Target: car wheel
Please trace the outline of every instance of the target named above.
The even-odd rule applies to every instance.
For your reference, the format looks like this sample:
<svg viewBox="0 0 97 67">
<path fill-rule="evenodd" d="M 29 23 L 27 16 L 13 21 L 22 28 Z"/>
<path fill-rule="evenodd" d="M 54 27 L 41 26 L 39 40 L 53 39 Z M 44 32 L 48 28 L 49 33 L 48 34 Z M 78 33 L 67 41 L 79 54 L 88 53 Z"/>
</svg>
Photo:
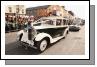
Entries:
<svg viewBox="0 0 97 67">
<path fill-rule="evenodd" d="M 39 52 L 42 52 L 46 49 L 47 45 L 48 44 L 46 39 L 44 39 L 42 40 L 37 43 L 37 47 Z"/>
</svg>

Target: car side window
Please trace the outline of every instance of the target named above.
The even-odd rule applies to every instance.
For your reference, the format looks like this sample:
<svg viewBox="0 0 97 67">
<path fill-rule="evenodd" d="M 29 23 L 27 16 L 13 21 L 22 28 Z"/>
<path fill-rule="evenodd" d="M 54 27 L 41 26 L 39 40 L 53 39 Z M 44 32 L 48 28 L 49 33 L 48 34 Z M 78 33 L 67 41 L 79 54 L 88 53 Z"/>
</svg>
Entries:
<svg viewBox="0 0 97 67">
<path fill-rule="evenodd" d="M 57 19 L 56 21 L 56 25 L 61 25 L 62 21 L 61 19 Z"/>
<path fill-rule="evenodd" d="M 66 20 L 64 18 L 63 23 L 63 25 L 66 25 Z"/>
<path fill-rule="evenodd" d="M 40 23 L 35 23 L 37 24 L 33 24 L 33 26 L 40 26 L 42 24 Z"/>
<path fill-rule="evenodd" d="M 68 25 L 68 23 L 69 21 L 64 19 L 63 21 L 63 25 Z"/>
<path fill-rule="evenodd" d="M 51 20 L 47 20 L 45 23 L 45 24 L 54 25 L 53 23 L 55 22 Z"/>
</svg>

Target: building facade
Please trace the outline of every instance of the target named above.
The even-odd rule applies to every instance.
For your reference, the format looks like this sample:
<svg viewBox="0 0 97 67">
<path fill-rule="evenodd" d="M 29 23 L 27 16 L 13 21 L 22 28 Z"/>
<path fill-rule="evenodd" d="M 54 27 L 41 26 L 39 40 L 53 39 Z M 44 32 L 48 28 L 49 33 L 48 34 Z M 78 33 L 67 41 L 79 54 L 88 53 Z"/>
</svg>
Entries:
<svg viewBox="0 0 97 67">
<path fill-rule="evenodd" d="M 41 6 L 28 8 L 26 10 L 27 15 L 30 15 L 28 16 L 32 15 L 36 18 L 34 19 L 38 19 L 42 17 L 52 16 L 55 15 L 53 16 L 58 16 L 67 17 L 68 13 L 67 15 L 68 12 L 64 9 L 64 6 L 54 5 L 43 5 L 45 6 Z"/>
<path fill-rule="evenodd" d="M 6 21 L 21 20 L 17 18 L 22 17 L 24 17 L 26 13 L 26 9 L 24 5 L 9 5 L 5 6 L 5 17 Z"/>
<path fill-rule="evenodd" d="M 5 13 L 12 14 L 16 14 L 16 13 L 20 15 L 25 15 L 26 13 L 26 9 L 24 5 L 7 5 L 5 8 Z"/>
</svg>

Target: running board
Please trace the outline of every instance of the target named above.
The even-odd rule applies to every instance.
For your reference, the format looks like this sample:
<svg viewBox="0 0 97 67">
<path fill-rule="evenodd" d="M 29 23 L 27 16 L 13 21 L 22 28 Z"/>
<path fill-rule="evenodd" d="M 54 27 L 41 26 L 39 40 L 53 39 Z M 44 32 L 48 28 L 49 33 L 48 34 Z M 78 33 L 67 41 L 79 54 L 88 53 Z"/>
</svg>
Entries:
<svg viewBox="0 0 97 67">
<path fill-rule="evenodd" d="M 59 36 L 61 37 L 53 38 L 51 43 L 53 43 L 63 38 L 65 36 Z"/>
</svg>

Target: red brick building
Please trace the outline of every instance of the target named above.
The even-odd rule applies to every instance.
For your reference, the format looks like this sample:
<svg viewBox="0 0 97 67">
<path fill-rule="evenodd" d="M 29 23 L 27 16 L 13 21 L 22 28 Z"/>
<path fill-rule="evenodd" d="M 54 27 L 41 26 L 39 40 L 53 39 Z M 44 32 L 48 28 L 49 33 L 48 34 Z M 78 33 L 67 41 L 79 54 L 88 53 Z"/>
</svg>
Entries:
<svg viewBox="0 0 97 67">
<path fill-rule="evenodd" d="M 34 19 L 38 19 L 42 17 L 52 16 L 52 15 L 56 16 L 60 16 L 64 17 L 64 14 L 66 16 L 67 15 L 67 11 L 65 11 L 64 6 L 54 5 L 46 5 L 42 6 L 35 7 L 27 8 L 26 10 L 26 14 L 30 16 L 31 15 L 32 15 L 36 18 Z"/>
</svg>

